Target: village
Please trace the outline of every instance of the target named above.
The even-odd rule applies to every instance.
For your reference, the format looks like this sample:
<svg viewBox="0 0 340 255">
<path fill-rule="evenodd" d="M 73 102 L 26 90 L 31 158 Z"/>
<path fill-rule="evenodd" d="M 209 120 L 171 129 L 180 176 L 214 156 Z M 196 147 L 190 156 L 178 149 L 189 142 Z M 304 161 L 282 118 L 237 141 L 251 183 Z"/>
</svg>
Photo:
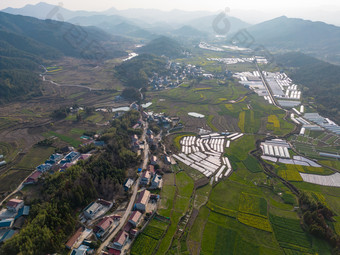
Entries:
<svg viewBox="0 0 340 255">
<path fill-rule="evenodd" d="M 189 64 L 184 65 L 184 66 L 180 63 L 176 63 L 169 60 L 167 64 L 168 74 L 166 75 L 160 75 L 156 73 L 149 79 L 149 86 L 151 86 L 152 90 L 158 91 L 161 90 L 175 88 L 182 84 L 184 82 L 193 79 L 202 78 L 207 79 L 211 79 L 215 76 L 212 74 L 207 72 L 201 67 Z"/>
<path fill-rule="evenodd" d="M 143 159 L 141 165 L 136 171 L 135 177 L 128 177 L 124 184 L 124 190 L 131 201 L 118 204 L 115 200 L 109 201 L 99 198 L 84 208 L 79 216 L 79 222 L 80 226 L 64 245 L 73 254 L 95 254 L 95 243 L 102 243 L 98 250 L 102 254 L 125 254 L 129 249 L 133 240 L 157 211 L 157 205 L 160 198 L 159 191 L 164 183 L 162 177 L 164 169 L 170 169 L 170 165 L 175 162 L 165 152 L 160 144 L 162 132 L 156 134 L 149 127 L 149 123 L 157 125 L 162 129 L 168 130 L 179 125 L 179 118 L 167 116 L 161 113 L 146 112 L 138 103 L 132 103 L 128 109 L 141 111 L 141 118 L 130 129 L 135 130 L 143 130 L 142 134 L 138 132 L 130 137 L 131 150 Z M 26 186 L 35 185 L 46 176 L 58 172 L 62 174 L 70 167 L 81 161 L 87 161 L 99 149 L 105 146 L 105 142 L 100 140 L 100 135 L 94 134 L 93 136 L 81 135 L 83 141 L 78 150 L 73 147 L 67 146 L 54 153 L 42 164 L 37 166 L 32 174 L 26 178 L 16 190 L 20 190 Z M 25 205 L 24 200 L 20 197 L 13 198 L 14 192 L 9 196 L 4 208 L 0 212 L 0 243 L 4 242 L 19 232 L 29 214 L 30 206 Z M 81 149 L 91 145 L 92 150 L 82 153 Z M 115 118 L 124 115 L 125 111 L 120 111 Z"/>
</svg>

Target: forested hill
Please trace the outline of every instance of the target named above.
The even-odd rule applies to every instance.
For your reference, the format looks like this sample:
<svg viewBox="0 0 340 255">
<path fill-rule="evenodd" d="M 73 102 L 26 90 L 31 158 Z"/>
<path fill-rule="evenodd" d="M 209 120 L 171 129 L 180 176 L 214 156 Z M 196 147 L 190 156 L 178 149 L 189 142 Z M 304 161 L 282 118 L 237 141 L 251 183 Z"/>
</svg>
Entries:
<svg viewBox="0 0 340 255">
<path fill-rule="evenodd" d="M 181 56 L 183 56 L 183 54 L 185 50 L 178 42 L 168 37 L 163 36 L 153 40 L 143 47 L 141 47 L 138 51 L 138 53 L 144 53 L 153 54 L 158 56 L 162 56 L 162 55 L 166 56 L 170 58 L 177 58 Z"/>
<path fill-rule="evenodd" d="M 119 79 L 127 86 L 138 88 L 146 87 L 148 85 L 149 79 L 154 73 L 163 74 L 167 71 L 165 65 L 166 67 L 166 62 L 164 58 L 149 54 L 142 54 L 130 60 L 124 62 L 120 65 L 115 67 L 115 71 Z"/>
<path fill-rule="evenodd" d="M 41 20 L 34 18 L 0 12 L 0 103 L 24 96 L 40 95 L 40 83 L 38 75 L 39 66 L 44 60 L 57 59 L 63 56 L 69 56 L 73 57 L 84 58 L 90 61 L 99 61 L 103 58 L 118 57 L 127 55 L 120 46 L 130 42 L 120 37 L 113 37 L 96 28 L 88 27 L 85 28 L 62 22 Z"/>
<path fill-rule="evenodd" d="M 250 33 L 257 44 L 262 44 L 270 49 L 281 50 L 287 50 L 300 51 L 307 54 L 315 56 L 320 59 L 330 62 L 340 63 L 340 56 L 339 58 L 340 50 L 340 27 L 339 27 L 321 22 L 316 22 L 294 18 L 289 18 L 282 16 L 247 28 L 248 32 Z M 252 38 L 248 38 L 249 42 Z"/>
<path fill-rule="evenodd" d="M 304 92 L 303 93 L 309 97 L 314 98 L 320 112 L 321 113 L 333 118 L 340 124 L 340 66 L 331 64 L 306 55 L 301 53 L 294 52 L 276 56 L 276 60 L 278 64 L 287 70 L 294 81 L 305 86 Z"/>
</svg>

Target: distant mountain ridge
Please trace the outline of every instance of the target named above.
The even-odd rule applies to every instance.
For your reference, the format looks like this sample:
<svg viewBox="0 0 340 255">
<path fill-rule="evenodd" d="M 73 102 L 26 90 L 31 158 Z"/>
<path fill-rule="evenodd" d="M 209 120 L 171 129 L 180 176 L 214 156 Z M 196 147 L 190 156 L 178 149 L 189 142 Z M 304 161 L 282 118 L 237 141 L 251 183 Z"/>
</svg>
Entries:
<svg viewBox="0 0 340 255">
<path fill-rule="evenodd" d="M 101 12 L 77 11 L 72 11 L 67 9 L 62 6 L 58 6 L 41 2 L 35 5 L 30 4 L 20 8 L 6 8 L 0 11 L 12 14 L 18 14 L 26 16 L 30 16 L 35 17 L 41 19 L 57 19 L 59 20 L 57 14 L 56 16 L 56 11 L 63 17 L 64 21 L 68 21 L 70 19 L 81 16 L 85 16 L 104 15 L 108 16 L 113 15 L 118 15 L 127 18 L 132 19 L 143 20 L 147 23 L 151 23 L 156 21 L 159 22 L 163 21 L 171 23 L 181 23 L 201 17 L 213 14 L 212 12 L 204 11 L 196 11 L 192 12 L 179 10 L 163 11 L 155 9 L 150 9 L 134 8 L 123 10 L 118 10 L 115 8 L 111 8 L 105 11 Z"/>
<path fill-rule="evenodd" d="M 35 5 L 28 5 L 22 8 L 7 8 L 2 11 L 12 14 L 17 14 L 35 17 L 41 19 L 51 19 L 61 21 L 65 21 L 86 26 L 96 26 L 112 34 L 112 27 L 116 24 L 124 22 L 137 27 L 140 29 L 148 31 L 152 34 L 165 34 L 175 32 L 184 26 L 189 26 L 204 33 L 215 34 L 212 25 L 219 12 L 197 11 L 192 12 L 179 10 L 164 11 L 153 9 L 136 9 L 118 10 L 114 8 L 101 12 L 75 11 L 68 10 L 60 6 L 56 6 L 44 3 L 40 3 Z M 233 17 L 227 17 L 231 25 L 231 32 L 250 26 L 241 20 Z M 147 33 L 146 38 L 151 37 Z"/>
<path fill-rule="evenodd" d="M 340 27 L 339 27 L 321 22 L 314 22 L 306 20 L 294 18 L 289 18 L 282 16 L 247 28 L 247 31 L 254 37 L 256 44 L 261 44 L 274 51 L 281 50 L 290 50 L 299 51 L 330 62 L 340 63 Z"/>
<path fill-rule="evenodd" d="M 108 16 L 104 15 L 96 15 L 92 16 L 81 16 L 70 19 L 69 22 L 83 26 L 95 26 L 112 35 L 118 35 L 130 37 L 135 37 L 145 39 L 153 39 L 156 37 L 153 33 L 141 28 L 133 21 L 118 15 L 112 15 Z"/>
</svg>

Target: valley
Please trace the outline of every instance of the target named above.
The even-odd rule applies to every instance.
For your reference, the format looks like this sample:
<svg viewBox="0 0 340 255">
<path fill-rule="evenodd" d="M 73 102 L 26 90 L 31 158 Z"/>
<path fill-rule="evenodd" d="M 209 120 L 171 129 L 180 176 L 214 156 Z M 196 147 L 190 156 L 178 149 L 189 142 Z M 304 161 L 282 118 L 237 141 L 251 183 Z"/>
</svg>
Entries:
<svg viewBox="0 0 340 255">
<path fill-rule="evenodd" d="M 133 255 L 160 254 L 283 254 L 338 254 L 340 247 L 340 138 L 338 94 L 339 85 L 337 59 L 333 57 L 329 63 L 312 57 L 318 55 L 322 60 L 329 50 L 317 51 L 324 44 L 311 43 L 304 48 L 310 55 L 289 51 L 300 47 L 308 37 L 301 36 L 296 44 L 285 42 L 279 37 L 312 26 L 313 22 L 290 19 L 283 17 L 249 27 L 248 31 L 256 35 L 255 45 L 232 44 L 226 38 L 212 35 L 210 30 L 202 25 L 206 20 L 213 22 L 213 15 L 201 19 L 185 20 L 182 25 L 159 35 L 154 28 L 127 16 L 107 16 L 96 13 L 74 12 L 59 7 L 59 11 L 72 23 L 53 20 L 61 29 L 54 29 L 49 21 L 0 12 L 0 32 L 7 35 L 0 38 L 0 207 L 0 254 L 129 254 Z M 250 25 L 231 17 L 234 27 L 231 34 L 235 38 L 239 29 Z M 283 22 L 284 26 L 268 37 L 261 34 L 263 28 L 275 30 Z M 85 40 L 70 32 L 75 30 L 86 32 Z M 12 39 L 21 38 L 23 44 Z M 97 47 L 88 47 L 94 41 Z M 71 24 L 77 21 L 83 26 Z M 292 29 L 294 21 L 299 25 Z"/>
</svg>

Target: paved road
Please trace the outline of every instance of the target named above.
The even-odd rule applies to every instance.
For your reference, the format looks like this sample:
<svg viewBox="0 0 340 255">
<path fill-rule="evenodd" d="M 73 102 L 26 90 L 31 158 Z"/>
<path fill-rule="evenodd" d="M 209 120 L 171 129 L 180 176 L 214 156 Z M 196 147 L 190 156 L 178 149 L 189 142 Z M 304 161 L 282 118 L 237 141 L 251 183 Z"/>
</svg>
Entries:
<svg viewBox="0 0 340 255">
<path fill-rule="evenodd" d="M 24 187 L 23 184 L 26 180 L 26 178 L 25 178 L 14 191 L 7 196 L 0 202 L 0 206 L 2 206 L 2 205 L 6 200 L 19 191 Z"/>
<path fill-rule="evenodd" d="M 125 224 L 132 210 L 137 194 L 139 185 L 140 178 L 139 176 L 133 187 L 133 193 L 131 197 L 127 208 L 125 212 L 120 221 L 120 223 L 113 231 L 105 240 L 97 250 L 97 254 L 100 254 L 101 252 L 109 243 L 121 229 Z M 144 154 L 143 164 L 142 165 L 143 169 L 147 169 L 146 168 L 148 161 L 149 148 L 147 143 L 146 140 L 146 132 L 148 128 L 148 122 L 144 123 L 144 128 L 143 133 L 141 138 L 144 142 L 145 145 Z"/>
<path fill-rule="evenodd" d="M 255 60 L 256 66 L 257 67 L 259 74 L 260 72 L 260 77 L 262 81 L 262 82 L 266 89 L 268 93 L 268 94 L 272 101 L 274 105 L 281 109 L 283 109 L 277 104 L 276 100 L 272 94 L 271 90 L 267 82 L 267 81 L 264 76 L 261 69 L 260 68 L 257 62 Z"/>
</svg>

